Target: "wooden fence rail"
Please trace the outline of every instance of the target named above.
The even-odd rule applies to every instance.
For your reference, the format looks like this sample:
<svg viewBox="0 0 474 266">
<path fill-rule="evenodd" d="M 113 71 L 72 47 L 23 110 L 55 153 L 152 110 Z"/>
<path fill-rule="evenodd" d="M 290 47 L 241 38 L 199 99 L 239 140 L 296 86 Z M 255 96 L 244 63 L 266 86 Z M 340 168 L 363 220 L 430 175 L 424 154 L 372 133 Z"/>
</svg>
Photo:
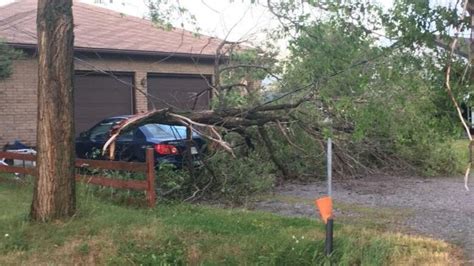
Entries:
<svg viewBox="0 0 474 266">
<path fill-rule="evenodd" d="M 149 207 L 154 207 L 156 202 L 155 179 L 154 156 L 154 152 L 152 148 L 148 148 L 146 151 L 146 163 L 134 162 L 108 161 L 99 160 L 77 159 L 75 161 L 75 167 L 81 169 L 91 169 L 117 170 L 146 173 L 146 180 L 121 180 L 103 176 L 76 174 L 76 181 L 82 182 L 87 184 L 91 184 L 115 188 L 124 189 L 141 190 L 146 191 L 146 195 Z M 0 164 L 0 172 L 27 174 L 29 175 L 36 176 L 37 174 L 35 167 L 28 167 L 4 165 Z M 31 161 L 36 162 L 36 155 L 0 151 L 0 159 Z"/>
</svg>

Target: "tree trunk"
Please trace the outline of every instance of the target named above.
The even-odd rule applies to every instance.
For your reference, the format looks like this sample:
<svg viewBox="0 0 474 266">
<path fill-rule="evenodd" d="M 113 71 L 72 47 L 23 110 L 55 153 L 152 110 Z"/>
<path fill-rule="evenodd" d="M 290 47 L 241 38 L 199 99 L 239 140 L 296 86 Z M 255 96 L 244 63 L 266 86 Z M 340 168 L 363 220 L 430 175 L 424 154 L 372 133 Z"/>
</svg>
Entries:
<svg viewBox="0 0 474 266">
<path fill-rule="evenodd" d="M 73 27 L 72 0 L 39 0 L 37 14 L 38 55 L 38 104 L 37 137 L 37 173 L 31 210 L 31 219 L 39 221 L 45 221 L 69 217 L 75 213 L 75 183 L 74 176 L 75 172 L 74 163 L 75 153 L 74 149 L 73 96 Z"/>
<path fill-rule="evenodd" d="M 468 5 L 468 10 L 470 17 L 471 24 L 470 27 L 471 30 L 470 35 L 470 42 L 469 57 L 469 61 L 472 67 L 473 64 L 474 66 L 474 0 L 469 0 Z M 471 69 L 471 73 L 470 78 L 471 82 L 474 82 L 474 70 Z"/>
</svg>

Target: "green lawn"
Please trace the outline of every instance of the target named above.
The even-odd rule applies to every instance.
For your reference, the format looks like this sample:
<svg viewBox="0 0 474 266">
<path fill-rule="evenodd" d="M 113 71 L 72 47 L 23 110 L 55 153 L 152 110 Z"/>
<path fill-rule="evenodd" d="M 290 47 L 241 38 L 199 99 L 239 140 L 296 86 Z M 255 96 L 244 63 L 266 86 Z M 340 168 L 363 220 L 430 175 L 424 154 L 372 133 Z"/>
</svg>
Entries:
<svg viewBox="0 0 474 266">
<path fill-rule="evenodd" d="M 223 209 L 185 204 L 160 204 L 152 210 L 121 206 L 96 197 L 83 186 L 79 187 L 78 195 L 79 209 L 76 216 L 66 221 L 43 224 L 29 222 L 27 216 L 30 204 L 32 188 L 30 184 L 22 184 L 0 175 L 0 265 L 17 264 L 37 265 L 42 264 L 135 264 L 150 265 L 163 264 L 222 265 L 249 264 L 278 265 L 313 265 L 324 264 L 329 265 L 329 261 L 323 254 L 324 226 L 316 220 L 297 218 L 286 218 L 266 213 L 249 211 L 240 209 Z M 436 264 L 443 265 L 457 262 L 456 248 L 443 242 L 425 238 L 386 233 L 376 230 L 350 226 L 337 225 L 335 232 L 335 251 L 330 260 L 336 264 L 349 265 L 379 265 L 394 264 L 403 265 Z"/>
<path fill-rule="evenodd" d="M 457 160 L 457 172 L 461 173 L 465 173 L 466 169 L 469 159 L 469 140 L 467 139 L 460 139 L 462 140 L 457 140 L 452 142 L 452 147 L 455 153 Z"/>
</svg>

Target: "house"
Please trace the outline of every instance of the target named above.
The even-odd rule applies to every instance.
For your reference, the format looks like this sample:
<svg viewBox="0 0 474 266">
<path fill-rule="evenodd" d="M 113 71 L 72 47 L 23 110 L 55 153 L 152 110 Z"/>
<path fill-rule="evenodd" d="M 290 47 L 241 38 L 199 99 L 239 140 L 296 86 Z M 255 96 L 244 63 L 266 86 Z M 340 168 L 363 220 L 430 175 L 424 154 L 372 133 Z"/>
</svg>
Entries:
<svg viewBox="0 0 474 266">
<path fill-rule="evenodd" d="M 209 109 L 210 95 L 209 88 L 213 78 L 215 54 L 220 41 L 211 37 L 199 36 L 187 31 L 178 29 L 168 30 L 158 28 L 147 20 L 128 16 L 99 7 L 75 1 L 73 6 L 75 43 L 75 66 L 74 91 L 76 134 L 89 128 L 103 118 L 111 116 L 144 112 L 154 108 L 171 107 L 175 109 Z M 13 47 L 24 51 L 24 56 L 13 62 L 13 74 L 8 78 L 0 81 L 0 146 L 18 139 L 33 146 L 36 142 L 37 96 L 36 0 L 20 0 L 0 7 L 0 38 Z"/>
</svg>

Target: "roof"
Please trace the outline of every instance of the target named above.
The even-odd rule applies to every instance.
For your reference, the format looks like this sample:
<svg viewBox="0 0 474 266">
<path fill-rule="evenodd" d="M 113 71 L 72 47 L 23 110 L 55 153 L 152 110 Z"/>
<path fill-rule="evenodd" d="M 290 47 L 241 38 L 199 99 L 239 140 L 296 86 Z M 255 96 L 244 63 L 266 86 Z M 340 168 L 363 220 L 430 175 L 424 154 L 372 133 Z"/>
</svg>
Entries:
<svg viewBox="0 0 474 266">
<path fill-rule="evenodd" d="M 103 8 L 75 1 L 73 7 L 75 42 L 75 51 L 86 51 L 131 54 L 188 56 L 205 57 L 211 57 L 215 55 L 217 48 L 221 40 L 206 36 L 197 36 L 191 32 L 180 29 L 167 30 L 158 28 L 149 20 L 126 15 Z M 0 38 L 14 46 L 22 48 L 31 48 L 36 47 L 37 40 L 36 35 L 36 22 L 37 0 L 17 0 L 16 2 L 0 7 Z"/>
</svg>

